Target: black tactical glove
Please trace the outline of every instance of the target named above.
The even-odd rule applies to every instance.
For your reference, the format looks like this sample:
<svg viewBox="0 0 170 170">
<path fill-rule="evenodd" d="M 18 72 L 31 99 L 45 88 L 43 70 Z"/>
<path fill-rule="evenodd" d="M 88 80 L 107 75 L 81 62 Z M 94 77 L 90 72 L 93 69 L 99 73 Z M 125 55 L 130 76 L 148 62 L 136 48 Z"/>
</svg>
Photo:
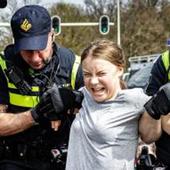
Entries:
<svg viewBox="0 0 170 170">
<path fill-rule="evenodd" d="M 44 93 L 41 98 L 40 101 L 37 106 L 32 109 L 31 112 L 32 116 L 36 122 L 42 122 L 40 121 L 44 118 L 46 118 L 49 120 L 60 120 L 63 113 L 65 113 L 69 110 L 67 109 L 75 108 L 79 108 L 81 107 L 81 103 L 83 98 L 83 94 L 81 92 L 72 90 L 67 88 L 61 88 L 56 86 L 58 85 L 54 84 L 51 88 Z"/>
<path fill-rule="evenodd" d="M 144 106 L 146 110 L 152 118 L 159 120 L 157 119 L 159 119 L 161 115 L 165 115 L 169 113 L 170 111 L 170 83 L 168 83 L 166 84 L 160 88 L 158 92 L 147 102 Z"/>
</svg>

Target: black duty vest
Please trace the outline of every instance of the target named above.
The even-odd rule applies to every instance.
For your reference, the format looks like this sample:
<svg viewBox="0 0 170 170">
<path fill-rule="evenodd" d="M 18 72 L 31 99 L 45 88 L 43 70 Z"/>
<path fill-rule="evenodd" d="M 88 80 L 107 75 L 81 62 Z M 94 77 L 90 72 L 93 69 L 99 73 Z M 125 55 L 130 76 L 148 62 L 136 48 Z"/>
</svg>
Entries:
<svg viewBox="0 0 170 170">
<path fill-rule="evenodd" d="M 71 57 L 64 57 L 68 51 L 64 48 L 58 48 L 57 51 L 58 52 L 54 51 L 52 60 L 50 62 L 46 67 L 46 71 L 42 74 L 39 74 L 40 77 L 39 82 L 40 85 L 36 85 L 36 81 L 33 80 L 38 78 L 36 76 L 31 77 L 31 81 L 28 80 L 31 86 L 31 93 L 22 95 L 13 83 L 9 81 L 7 76 L 7 83 L 9 91 L 9 112 L 13 112 L 15 113 L 28 110 L 28 109 L 33 107 L 37 105 L 41 92 L 43 81 L 48 80 L 52 75 L 52 80 L 57 84 L 64 86 L 70 85 L 74 90 L 75 86 L 76 76 L 78 69 L 80 61 L 80 57 L 76 56 L 75 58 Z M 69 131 L 73 118 L 73 116 L 64 115 L 62 119 L 62 124 L 60 128 L 57 132 L 51 129 L 51 124 L 45 120 L 43 126 L 38 125 L 32 127 L 25 131 L 11 136 L 5 137 L 1 137 L 1 141 L 7 143 L 7 145 L 15 147 L 19 144 L 27 145 L 34 148 L 38 150 L 43 150 L 47 152 L 51 149 L 64 144 L 68 142 Z M 0 64 L 3 71 L 8 68 L 8 63 L 1 56 L 0 60 Z M 56 59 L 58 63 L 56 65 Z"/>
<path fill-rule="evenodd" d="M 156 144 L 157 149 L 156 150 L 157 156 L 164 164 L 169 166 L 170 168 L 170 135 L 169 135 L 163 131 L 163 132 L 159 140 L 155 142 Z M 165 68 L 167 72 L 167 75 L 165 75 L 168 82 L 169 80 L 170 82 L 170 63 L 169 50 L 165 51 L 162 55 L 162 60 Z"/>
</svg>

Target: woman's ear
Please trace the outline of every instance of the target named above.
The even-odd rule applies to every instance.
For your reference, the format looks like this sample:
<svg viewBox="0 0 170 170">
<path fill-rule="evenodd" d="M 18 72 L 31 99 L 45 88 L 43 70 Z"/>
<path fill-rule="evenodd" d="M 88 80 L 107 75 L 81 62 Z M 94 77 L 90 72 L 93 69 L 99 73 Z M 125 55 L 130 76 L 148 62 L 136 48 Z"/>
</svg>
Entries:
<svg viewBox="0 0 170 170">
<path fill-rule="evenodd" d="M 120 67 L 118 67 L 118 72 L 120 78 L 122 75 L 123 75 L 124 71 L 123 67 L 118 66 Z"/>
</svg>

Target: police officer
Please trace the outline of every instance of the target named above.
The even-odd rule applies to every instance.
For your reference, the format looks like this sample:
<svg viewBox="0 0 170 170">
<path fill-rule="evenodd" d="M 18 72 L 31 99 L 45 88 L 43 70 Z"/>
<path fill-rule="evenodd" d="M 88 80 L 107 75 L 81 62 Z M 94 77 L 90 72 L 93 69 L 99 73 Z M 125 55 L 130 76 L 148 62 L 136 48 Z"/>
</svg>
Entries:
<svg viewBox="0 0 170 170">
<path fill-rule="evenodd" d="M 0 61 L 0 137 L 0 169 L 7 170 L 28 170 L 32 169 L 51 170 L 55 169 L 56 170 L 64 169 L 64 160 L 66 155 L 69 130 L 74 116 L 63 113 L 68 110 L 65 110 L 60 109 L 64 106 L 54 102 L 61 102 L 58 99 L 58 91 L 60 92 L 59 97 L 64 104 L 62 105 L 69 105 L 70 96 L 74 98 L 72 91 L 67 89 L 79 89 L 83 84 L 82 72 L 79 66 L 79 58 L 76 58 L 72 51 L 58 45 L 53 42 L 54 36 L 51 26 L 51 19 L 47 10 L 41 6 L 35 5 L 28 5 L 30 6 L 25 6 L 16 11 L 12 17 L 11 24 L 14 40 L 14 44 L 8 45 L 4 51 L 4 56 L 1 56 Z M 59 109 L 63 114 L 58 115 L 52 114 L 53 111 Z M 49 94 L 53 99 L 51 103 L 51 97 L 49 99 Z M 63 88 L 68 90 L 57 90 Z"/>
<path fill-rule="evenodd" d="M 145 119 L 145 127 L 143 127 L 143 132 L 149 131 L 147 133 L 151 132 L 149 130 L 154 131 L 155 129 L 154 123 L 158 123 L 159 129 L 159 133 L 158 131 L 152 134 L 153 135 L 148 135 L 144 134 L 145 137 L 142 139 L 146 142 L 150 143 L 155 141 L 156 147 L 156 155 L 161 164 L 162 164 L 170 170 L 170 122 L 169 115 L 163 116 L 160 115 L 165 114 L 165 111 L 161 112 L 158 108 L 159 114 L 151 114 L 151 117 L 148 119 Z M 169 71 L 170 67 L 170 59 L 169 50 L 167 50 L 156 60 L 151 71 L 151 75 L 148 86 L 147 85 L 146 93 L 151 96 L 156 94 L 161 89 L 167 86 L 166 88 L 167 92 L 169 89 L 169 85 L 170 75 Z M 169 107 L 169 102 L 166 103 L 166 99 L 165 101 L 162 96 L 166 93 L 162 93 L 160 100 L 156 103 L 159 107 L 159 105 L 163 105 L 166 111 L 167 108 L 167 112 L 166 114 L 170 112 Z M 169 95 L 167 95 L 167 98 L 169 98 Z M 152 119 L 151 120 L 150 118 L 154 118 Z M 169 93 L 170 95 L 170 90 Z"/>
</svg>

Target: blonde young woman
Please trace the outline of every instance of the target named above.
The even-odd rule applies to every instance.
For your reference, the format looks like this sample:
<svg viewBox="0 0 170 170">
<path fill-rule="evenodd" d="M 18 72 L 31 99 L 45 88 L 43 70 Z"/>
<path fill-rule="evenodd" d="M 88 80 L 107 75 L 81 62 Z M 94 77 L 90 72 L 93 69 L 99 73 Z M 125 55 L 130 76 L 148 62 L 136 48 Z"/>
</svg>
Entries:
<svg viewBox="0 0 170 170">
<path fill-rule="evenodd" d="M 70 135 L 66 170 L 134 170 L 134 162 L 138 139 L 139 133 L 141 138 L 141 139 L 148 143 L 158 140 L 162 134 L 161 121 L 160 116 L 170 113 L 170 82 L 161 87 L 155 95 L 151 97 L 146 96 L 142 89 L 124 89 L 124 84 L 121 80 L 125 63 L 122 49 L 114 42 L 107 40 L 99 40 L 94 42 L 93 42 L 83 51 L 81 61 L 83 70 L 85 87 L 81 88 L 81 90 L 84 95 L 84 99 L 82 103 L 82 107 L 76 117 L 72 125 Z"/>
<path fill-rule="evenodd" d="M 150 99 L 144 94 L 142 89 L 124 89 L 124 85 L 121 81 L 121 77 L 123 73 L 125 64 L 123 50 L 115 43 L 108 40 L 99 40 L 91 43 L 83 52 L 81 58 L 85 86 L 80 90 L 83 92 L 84 96 L 82 107 L 73 122 L 71 129 L 69 143 L 68 154 L 66 166 L 66 170 L 134 170 L 134 161 L 138 140 L 138 121 L 142 113 L 144 113 L 144 109 L 143 105 Z"/>
</svg>

